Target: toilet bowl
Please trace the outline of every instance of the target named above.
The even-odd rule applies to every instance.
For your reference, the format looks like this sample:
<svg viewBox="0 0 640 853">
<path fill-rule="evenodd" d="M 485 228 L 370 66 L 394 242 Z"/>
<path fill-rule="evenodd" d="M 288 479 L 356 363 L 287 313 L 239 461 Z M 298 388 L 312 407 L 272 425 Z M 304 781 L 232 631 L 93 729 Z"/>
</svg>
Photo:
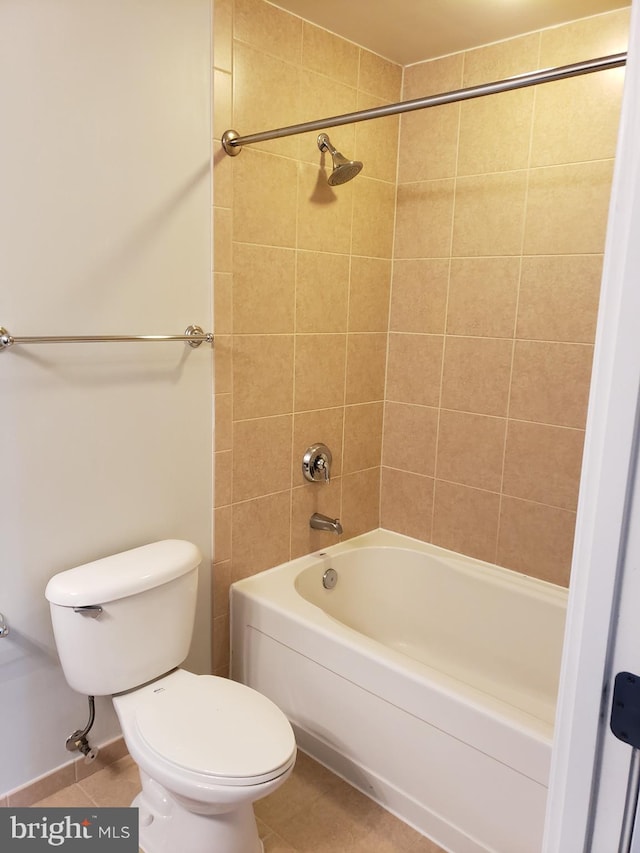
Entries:
<svg viewBox="0 0 640 853">
<path fill-rule="evenodd" d="M 56 574 L 46 587 L 58 653 L 69 686 L 87 695 L 111 695 L 127 748 L 140 769 L 142 790 L 131 804 L 139 809 L 140 846 L 145 853 L 254 853 L 262 851 L 253 811 L 253 802 L 271 793 L 285 781 L 294 767 L 296 752 L 294 733 L 286 717 L 274 703 L 251 688 L 224 678 L 194 674 L 178 667 L 188 652 L 193 624 L 200 553 L 192 543 L 167 539 Z"/>
<path fill-rule="evenodd" d="M 272 792 L 287 778 L 294 766 L 296 749 L 291 727 L 281 711 L 267 698 L 241 684 L 213 676 L 197 675 L 179 669 L 135 691 L 113 697 L 113 703 L 130 753 L 140 768 L 143 788 L 132 804 L 139 808 L 140 845 L 147 852 L 179 850 L 183 853 L 203 853 L 208 850 L 234 853 L 257 853 L 261 850 L 251 804 Z M 194 820 L 195 815 L 206 816 L 205 820 Z"/>
</svg>

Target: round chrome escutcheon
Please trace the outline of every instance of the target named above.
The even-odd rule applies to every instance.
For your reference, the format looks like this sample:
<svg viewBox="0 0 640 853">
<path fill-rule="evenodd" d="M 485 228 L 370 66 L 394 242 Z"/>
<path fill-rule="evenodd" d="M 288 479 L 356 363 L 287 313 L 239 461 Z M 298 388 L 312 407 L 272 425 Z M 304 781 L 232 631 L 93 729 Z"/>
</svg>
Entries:
<svg viewBox="0 0 640 853">
<path fill-rule="evenodd" d="M 338 574 L 333 568 L 329 568 L 324 572 L 322 582 L 325 589 L 333 589 L 336 585 L 338 581 Z"/>
</svg>

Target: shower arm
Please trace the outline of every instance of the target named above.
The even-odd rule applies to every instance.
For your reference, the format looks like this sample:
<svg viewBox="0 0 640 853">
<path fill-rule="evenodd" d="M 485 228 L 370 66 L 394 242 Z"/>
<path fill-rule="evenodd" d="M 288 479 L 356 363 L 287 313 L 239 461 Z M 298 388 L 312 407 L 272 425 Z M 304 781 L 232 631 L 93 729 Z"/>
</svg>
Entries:
<svg viewBox="0 0 640 853">
<path fill-rule="evenodd" d="M 379 118 L 504 92 L 623 66 L 627 60 L 627 53 L 623 52 L 604 57 L 519 75 L 502 80 L 383 106 L 293 125 L 243 136 L 230 129 L 223 132 L 222 145 L 228 155 L 235 156 L 240 153 L 242 146 L 278 138 Z"/>
</svg>

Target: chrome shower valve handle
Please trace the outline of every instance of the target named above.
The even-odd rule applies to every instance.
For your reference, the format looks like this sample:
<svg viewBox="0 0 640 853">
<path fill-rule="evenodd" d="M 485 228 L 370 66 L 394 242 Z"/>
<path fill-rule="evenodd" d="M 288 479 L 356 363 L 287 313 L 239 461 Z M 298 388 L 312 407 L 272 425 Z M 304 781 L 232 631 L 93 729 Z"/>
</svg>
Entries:
<svg viewBox="0 0 640 853">
<path fill-rule="evenodd" d="M 316 468 L 322 472 L 324 476 L 324 480 L 328 483 L 330 479 L 329 466 L 325 456 L 320 455 L 318 458 L 316 464 Z"/>
<path fill-rule="evenodd" d="M 328 484 L 330 481 L 330 468 L 332 460 L 332 456 L 331 452 L 327 446 L 321 443 L 317 443 L 309 447 L 304 454 L 302 462 L 302 469 L 304 477 L 311 482 L 324 482 Z"/>
</svg>

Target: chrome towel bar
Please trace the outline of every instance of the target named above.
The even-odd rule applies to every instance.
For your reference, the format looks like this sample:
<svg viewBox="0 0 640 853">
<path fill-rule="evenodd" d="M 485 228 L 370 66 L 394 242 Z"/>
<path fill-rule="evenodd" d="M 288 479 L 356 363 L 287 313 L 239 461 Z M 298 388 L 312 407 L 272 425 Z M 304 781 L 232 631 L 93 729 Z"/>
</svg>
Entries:
<svg viewBox="0 0 640 853">
<path fill-rule="evenodd" d="M 189 325 L 183 335 L 165 335 L 127 336 L 123 335 L 113 336 L 26 336 L 14 337 L 4 327 L 0 327 L 0 351 L 17 344 L 64 343 L 124 342 L 155 342 L 184 341 L 194 348 L 198 347 L 202 342 L 213 343 L 215 336 L 211 333 L 205 333 L 202 328 L 196 325 Z"/>
</svg>

